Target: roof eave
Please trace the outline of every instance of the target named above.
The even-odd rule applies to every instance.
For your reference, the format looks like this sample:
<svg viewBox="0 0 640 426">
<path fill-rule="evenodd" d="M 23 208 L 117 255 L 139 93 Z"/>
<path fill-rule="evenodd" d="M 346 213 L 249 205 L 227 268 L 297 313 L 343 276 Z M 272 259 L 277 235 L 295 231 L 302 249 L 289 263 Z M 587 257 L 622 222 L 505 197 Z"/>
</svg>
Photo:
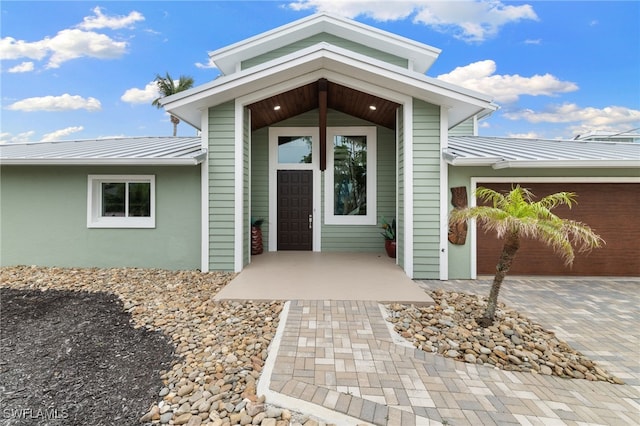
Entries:
<svg viewBox="0 0 640 426">
<path fill-rule="evenodd" d="M 415 71 L 424 73 L 430 68 L 441 53 L 440 49 L 391 33 L 361 23 L 325 13 L 319 13 L 304 18 L 208 53 L 211 59 L 224 75 L 228 75 L 234 73 L 241 62 L 268 51 L 276 49 L 321 32 L 327 32 L 367 46 L 366 39 L 374 41 L 374 45 L 389 53 L 404 55 Z"/>
<path fill-rule="evenodd" d="M 240 88 L 253 82 L 263 79 L 276 79 L 270 85 L 277 84 L 276 74 L 292 70 L 302 70 L 298 74 L 311 72 L 317 68 L 314 63 L 324 69 L 341 72 L 341 68 L 349 67 L 394 84 L 389 89 L 402 93 L 407 93 L 431 103 L 451 107 L 450 103 L 467 104 L 469 110 L 450 121 L 450 125 L 455 125 L 477 114 L 482 115 L 495 111 L 497 107 L 488 96 L 434 79 L 415 72 L 380 61 L 325 43 L 318 44 L 232 75 L 219 78 L 215 81 L 168 98 L 164 98 L 162 103 L 166 111 L 197 128 L 201 125 L 200 114 L 203 109 L 215 105 L 205 100 L 215 97 L 218 104 L 245 95 Z M 231 97 L 222 95 L 227 92 L 235 95 Z M 326 68 L 331 63 L 333 67 Z M 287 77 L 283 81 L 291 79 Z"/>
<path fill-rule="evenodd" d="M 499 161 L 493 164 L 492 168 L 496 169 L 519 168 L 638 168 L 640 165 L 640 161 L 628 159 L 621 160 L 507 160 Z"/>
<path fill-rule="evenodd" d="M 472 167 L 475 166 L 492 166 L 498 162 L 502 160 L 502 158 L 493 157 L 477 158 L 466 158 L 457 156 L 457 155 L 446 152 L 443 152 L 442 157 L 449 165 L 456 166 Z"/>
<path fill-rule="evenodd" d="M 123 158 L 119 159 L 109 158 L 94 159 L 84 158 L 52 158 L 30 159 L 18 158 L 4 159 L 0 160 L 1 166 L 14 166 L 18 165 L 29 166 L 82 166 L 86 165 L 103 166 L 195 166 L 201 164 L 206 157 L 206 152 L 195 157 L 175 159 L 137 158 Z"/>
</svg>

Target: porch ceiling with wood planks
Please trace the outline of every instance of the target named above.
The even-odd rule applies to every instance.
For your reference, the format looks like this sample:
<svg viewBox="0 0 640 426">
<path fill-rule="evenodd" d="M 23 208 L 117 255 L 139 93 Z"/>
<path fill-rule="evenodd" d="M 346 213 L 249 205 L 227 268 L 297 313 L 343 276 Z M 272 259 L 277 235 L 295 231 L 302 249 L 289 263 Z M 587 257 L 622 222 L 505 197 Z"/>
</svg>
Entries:
<svg viewBox="0 0 640 426">
<path fill-rule="evenodd" d="M 317 81 L 312 83 L 287 91 L 248 105 L 252 115 L 251 129 L 255 130 L 265 127 L 294 116 L 319 108 L 321 84 Z M 371 122 L 384 127 L 392 129 L 396 128 L 396 110 L 400 105 L 394 102 L 335 83 L 328 81 L 327 86 L 327 107 Z"/>
</svg>

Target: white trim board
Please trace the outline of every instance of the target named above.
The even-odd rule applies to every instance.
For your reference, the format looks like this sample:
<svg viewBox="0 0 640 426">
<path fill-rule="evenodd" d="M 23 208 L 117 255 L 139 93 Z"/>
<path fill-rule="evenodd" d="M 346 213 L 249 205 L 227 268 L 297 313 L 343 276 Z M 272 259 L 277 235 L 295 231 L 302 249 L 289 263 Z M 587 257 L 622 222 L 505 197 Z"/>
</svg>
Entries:
<svg viewBox="0 0 640 426">
<path fill-rule="evenodd" d="M 404 137 L 403 141 L 404 145 L 404 241 L 405 245 L 404 254 L 404 269 L 406 274 L 413 279 L 414 275 L 414 254 L 413 245 L 414 241 L 413 228 L 414 215 L 413 188 L 413 99 L 409 99 L 403 105 L 404 118 Z"/>
<path fill-rule="evenodd" d="M 440 171 L 439 175 L 440 185 L 440 207 L 439 211 L 440 219 L 440 233 L 439 268 L 439 280 L 448 280 L 448 277 L 448 221 L 449 199 L 448 192 L 448 165 L 442 156 L 440 156 Z M 447 148 L 448 144 L 448 115 L 446 107 L 440 106 L 440 152 Z"/>
<path fill-rule="evenodd" d="M 201 166 L 201 272 L 209 272 L 210 252 L 209 247 L 210 243 L 209 202 L 209 157 L 208 153 L 209 133 L 209 111 L 208 108 L 202 111 L 202 116 L 201 147 L 207 150 L 207 154 Z"/>
<path fill-rule="evenodd" d="M 243 201 L 244 169 L 243 154 L 244 134 L 243 105 L 237 101 L 235 103 L 235 125 L 234 134 L 235 132 L 234 169 L 235 186 L 234 197 L 234 220 L 235 224 L 234 237 L 234 272 L 240 272 L 243 268 Z"/>
</svg>

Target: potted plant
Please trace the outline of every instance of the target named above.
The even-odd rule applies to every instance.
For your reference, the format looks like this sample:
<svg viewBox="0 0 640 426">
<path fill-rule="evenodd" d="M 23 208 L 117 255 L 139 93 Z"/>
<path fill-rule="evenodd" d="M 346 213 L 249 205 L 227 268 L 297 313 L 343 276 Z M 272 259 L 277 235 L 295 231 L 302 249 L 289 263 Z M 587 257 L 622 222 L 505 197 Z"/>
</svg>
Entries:
<svg viewBox="0 0 640 426">
<path fill-rule="evenodd" d="M 383 216 L 381 220 L 382 223 L 381 228 L 384 230 L 381 233 L 385 240 L 385 249 L 388 256 L 392 258 L 396 258 L 396 222 L 394 218 L 389 224 Z"/>
<path fill-rule="evenodd" d="M 257 219 L 251 218 L 251 255 L 257 255 L 263 253 L 263 244 L 261 226 L 264 220 L 265 219 Z"/>
</svg>

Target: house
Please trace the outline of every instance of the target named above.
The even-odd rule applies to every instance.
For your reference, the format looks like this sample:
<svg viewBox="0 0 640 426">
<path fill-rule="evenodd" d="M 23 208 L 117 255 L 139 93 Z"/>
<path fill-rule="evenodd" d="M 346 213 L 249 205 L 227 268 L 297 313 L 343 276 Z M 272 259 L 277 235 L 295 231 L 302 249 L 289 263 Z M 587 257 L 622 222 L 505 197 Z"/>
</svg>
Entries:
<svg viewBox="0 0 640 426">
<path fill-rule="evenodd" d="M 523 266 L 538 265 L 531 273 L 590 275 L 640 275 L 640 224 L 635 210 L 640 201 L 639 144 L 485 138 L 476 136 L 477 122 L 497 109 L 490 97 L 426 76 L 440 50 L 357 22 L 319 13 L 210 53 L 222 76 L 210 82 L 163 99 L 164 109 L 202 131 L 199 138 L 140 138 L 9 145 L 0 147 L 1 175 L 1 265 L 30 264 L 69 266 L 123 266 L 240 271 L 251 262 L 250 227 L 252 218 L 262 218 L 266 251 L 306 250 L 320 252 L 384 252 L 379 226 L 381 217 L 397 219 L 397 263 L 409 277 L 435 279 L 472 278 L 491 271 L 496 243 L 471 226 L 467 236 L 450 243 L 447 216 L 453 202 L 474 203 L 473 192 L 478 185 L 502 187 L 521 182 L 536 191 L 576 190 L 589 223 L 607 239 L 607 246 L 570 270 L 551 268 L 552 256 L 545 249 L 523 247 Z"/>
<path fill-rule="evenodd" d="M 635 129 L 631 131 L 614 133 L 612 132 L 594 131 L 579 135 L 574 138 L 575 140 L 590 141 L 600 141 L 623 142 L 627 142 L 640 143 L 640 133 L 635 133 L 634 130 L 638 130 L 640 129 Z"/>
</svg>

